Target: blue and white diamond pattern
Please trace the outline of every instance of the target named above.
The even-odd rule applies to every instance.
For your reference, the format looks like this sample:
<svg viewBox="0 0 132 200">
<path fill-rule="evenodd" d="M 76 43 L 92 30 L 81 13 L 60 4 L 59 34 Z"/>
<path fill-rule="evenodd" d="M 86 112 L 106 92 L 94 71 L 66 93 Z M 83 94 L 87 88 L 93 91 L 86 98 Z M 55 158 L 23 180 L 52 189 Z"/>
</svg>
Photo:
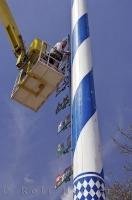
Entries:
<svg viewBox="0 0 132 200">
<path fill-rule="evenodd" d="M 78 178 L 74 183 L 74 200 L 104 200 L 105 198 L 104 183 L 103 179 L 98 176 L 84 176 L 86 177 Z"/>
</svg>

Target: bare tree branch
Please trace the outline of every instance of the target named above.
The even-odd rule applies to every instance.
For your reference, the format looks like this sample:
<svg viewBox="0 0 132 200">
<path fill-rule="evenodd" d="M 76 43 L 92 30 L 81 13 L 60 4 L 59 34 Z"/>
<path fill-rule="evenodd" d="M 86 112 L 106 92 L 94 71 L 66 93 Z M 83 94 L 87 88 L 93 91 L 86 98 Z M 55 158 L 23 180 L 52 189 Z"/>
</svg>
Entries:
<svg viewBox="0 0 132 200">
<path fill-rule="evenodd" d="M 132 140 L 132 130 L 127 130 L 127 132 L 126 132 L 122 129 L 119 127 L 118 126 L 118 131 L 124 136 L 131 140 Z M 127 133 L 130 131 L 131 131 L 131 133 Z"/>
<path fill-rule="evenodd" d="M 124 166 L 124 169 L 127 171 L 132 172 L 132 163 L 126 163 L 128 164 Z"/>
<path fill-rule="evenodd" d="M 107 198 L 105 199 L 110 200 L 131 200 L 132 198 L 132 185 L 131 181 L 126 184 L 121 184 L 117 182 L 112 185 L 113 186 L 108 186 L 106 189 L 106 196 Z"/>
<path fill-rule="evenodd" d="M 123 153 L 132 154 L 132 147 L 129 146 L 125 144 L 120 143 L 117 139 L 113 138 L 112 138 L 115 143 L 117 144 L 120 149 L 121 153 Z"/>
<path fill-rule="evenodd" d="M 121 136 L 123 136 L 123 138 L 120 137 L 120 139 L 115 139 L 117 138 L 113 137 L 112 138 L 114 142 L 118 147 L 119 148 L 121 153 L 124 154 L 128 155 L 126 156 L 131 156 L 132 154 L 132 143 L 130 144 L 131 139 L 132 141 L 132 130 L 130 129 L 124 131 L 122 128 L 118 127 L 118 131 Z M 129 163 L 128 165 L 127 162 L 124 166 L 124 169 L 131 172 L 132 170 L 132 164 Z M 124 139 L 124 142 L 119 142 L 122 141 L 123 141 Z"/>
</svg>

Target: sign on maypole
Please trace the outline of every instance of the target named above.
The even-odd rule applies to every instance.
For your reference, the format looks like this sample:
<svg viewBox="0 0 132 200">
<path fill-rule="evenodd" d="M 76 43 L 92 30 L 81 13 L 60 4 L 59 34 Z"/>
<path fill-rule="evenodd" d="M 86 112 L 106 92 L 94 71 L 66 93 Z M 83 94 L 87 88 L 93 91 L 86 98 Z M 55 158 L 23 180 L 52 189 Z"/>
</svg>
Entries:
<svg viewBox="0 0 132 200">
<path fill-rule="evenodd" d="M 73 167 L 74 189 L 74 200 L 98 200 L 96 199 L 104 200 L 105 198 L 104 186 L 103 171 L 101 147 L 98 125 L 97 113 L 96 109 L 95 96 L 92 65 L 91 56 L 91 50 L 89 28 L 88 23 L 88 19 L 87 6 L 86 4 L 87 0 L 73 0 L 72 7 L 72 98 L 71 102 L 72 118 L 72 135 L 73 159 Z"/>
</svg>

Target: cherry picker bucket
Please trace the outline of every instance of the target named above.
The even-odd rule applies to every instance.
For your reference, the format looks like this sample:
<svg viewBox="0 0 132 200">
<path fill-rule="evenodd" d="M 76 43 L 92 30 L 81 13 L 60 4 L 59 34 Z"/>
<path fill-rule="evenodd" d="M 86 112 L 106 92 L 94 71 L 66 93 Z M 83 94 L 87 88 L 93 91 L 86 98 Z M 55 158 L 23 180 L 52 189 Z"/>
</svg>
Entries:
<svg viewBox="0 0 132 200">
<path fill-rule="evenodd" d="M 25 74 L 23 73 L 25 72 L 21 71 L 17 79 L 11 95 L 11 99 L 12 99 L 35 111 L 37 111 L 48 98 L 56 89 L 57 87 L 64 78 L 64 76 L 62 72 L 58 69 L 60 67 L 61 63 L 57 61 L 49 55 L 51 54 L 49 53 L 45 54 L 42 54 L 39 58 L 37 62 L 32 66 L 30 70 L 28 70 Z M 51 65 L 50 61 L 52 59 L 52 63 Z M 57 68 L 56 66 L 57 63 Z"/>
</svg>

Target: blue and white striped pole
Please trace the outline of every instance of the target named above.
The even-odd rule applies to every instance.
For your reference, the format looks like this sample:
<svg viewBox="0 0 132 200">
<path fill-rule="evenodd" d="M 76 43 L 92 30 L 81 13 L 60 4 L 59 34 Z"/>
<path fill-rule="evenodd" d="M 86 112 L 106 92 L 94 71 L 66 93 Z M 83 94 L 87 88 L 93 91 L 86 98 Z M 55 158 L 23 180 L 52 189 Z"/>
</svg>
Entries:
<svg viewBox="0 0 132 200">
<path fill-rule="evenodd" d="M 92 64 L 91 59 L 91 55 L 90 38 L 88 22 L 87 6 L 86 4 L 87 0 L 73 0 L 72 7 L 72 109 L 72 144 L 74 153 L 73 160 L 73 167 L 74 189 L 74 200 L 104 200 L 105 198 L 104 186 L 103 171 L 101 148 L 100 138 L 98 126 L 97 113 L 96 109 L 95 96 L 93 76 Z"/>
</svg>

